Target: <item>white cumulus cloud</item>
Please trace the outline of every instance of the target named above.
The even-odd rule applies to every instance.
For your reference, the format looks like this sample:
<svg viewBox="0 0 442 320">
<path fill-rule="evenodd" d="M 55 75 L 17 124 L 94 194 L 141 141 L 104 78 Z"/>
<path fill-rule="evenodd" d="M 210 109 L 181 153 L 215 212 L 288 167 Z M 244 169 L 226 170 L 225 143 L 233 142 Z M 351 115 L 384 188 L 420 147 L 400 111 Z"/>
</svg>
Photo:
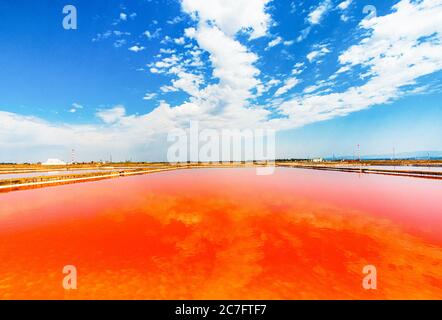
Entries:
<svg viewBox="0 0 442 320">
<path fill-rule="evenodd" d="M 246 30 L 251 28 L 250 38 L 257 38 L 267 34 L 267 30 L 271 20 L 270 16 L 266 11 L 266 7 L 270 0 L 186 0 L 182 0 L 182 7 L 185 12 L 192 15 L 196 19 L 202 22 L 214 22 L 218 28 L 228 35 L 232 36 L 241 30 Z"/>
</svg>

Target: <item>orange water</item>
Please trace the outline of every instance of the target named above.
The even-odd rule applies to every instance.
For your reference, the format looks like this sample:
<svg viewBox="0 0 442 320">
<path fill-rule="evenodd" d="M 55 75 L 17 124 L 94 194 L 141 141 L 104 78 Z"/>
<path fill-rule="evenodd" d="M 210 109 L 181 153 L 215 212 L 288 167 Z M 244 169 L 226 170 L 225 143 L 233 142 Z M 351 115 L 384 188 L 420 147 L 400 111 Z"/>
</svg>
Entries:
<svg viewBox="0 0 442 320">
<path fill-rule="evenodd" d="M 0 194 L 0 299 L 83 299 L 277 299 L 442 298 L 442 181 L 435 180 L 295 169 L 279 169 L 272 176 L 256 176 L 254 169 L 201 169 L 178 171 Z M 69 291 L 62 288 L 64 265 L 75 265 L 78 273 L 78 289 Z M 377 290 L 365 290 L 362 286 L 362 268 L 369 264 L 377 267 Z"/>
</svg>

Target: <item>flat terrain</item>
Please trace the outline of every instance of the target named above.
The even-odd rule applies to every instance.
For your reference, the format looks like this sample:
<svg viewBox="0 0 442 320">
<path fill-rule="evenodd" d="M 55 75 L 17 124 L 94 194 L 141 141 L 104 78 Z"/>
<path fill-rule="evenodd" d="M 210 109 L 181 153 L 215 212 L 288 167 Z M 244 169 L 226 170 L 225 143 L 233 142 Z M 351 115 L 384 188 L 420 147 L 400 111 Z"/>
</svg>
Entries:
<svg viewBox="0 0 442 320">
<path fill-rule="evenodd" d="M 278 160 L 274 163 L 254 162 L 206 163 L 202 162 L 196 163 L 184 163 L 174 164 L 157 162 L 157 163 L 136 162 L 114 163 L 80 163 L 58 166 L 46 166 L 39 164 L 0 164 L 0 192 L 10 191 L 64 184 L 90 181 L 134 175 L 181 169 L 241 167 L 258 167 L 267 166 L 288 167 L 362 173 L 396 175 L 423 178 L 442 179 L 442 160 L 374 160 L 352 161 L 332 161 L 316 162 L 309 160 Z"/>
</svg>

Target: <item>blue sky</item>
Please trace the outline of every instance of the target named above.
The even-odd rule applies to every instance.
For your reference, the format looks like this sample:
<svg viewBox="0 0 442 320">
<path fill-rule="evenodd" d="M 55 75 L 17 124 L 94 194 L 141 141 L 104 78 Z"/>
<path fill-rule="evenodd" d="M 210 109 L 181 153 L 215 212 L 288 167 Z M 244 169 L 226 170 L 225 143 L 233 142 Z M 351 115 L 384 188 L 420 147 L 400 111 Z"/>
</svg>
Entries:
<svg viewBox="0 0 442 320">
<path fill-rule="evenodd" d="M 424 150 L 442 150 L 442 21 L 442 1 L 371 1 L 330 0 L 314 1 L 238 0 L 98 1 L 22 1 L 2 0 L 0 6 L 0 161 L 42 161 L 49 157 L 69 159 L 70 149 L 75 148 L 79 161 L 107 159 L 112 153 L 114 160 L 165 160 L 167 147 L 166 134 L 175 128 L 185 127 L 191 119 L 208 128 L 272 128 L 277 130 L 277 157 L 309 157 L 352 154 L 356 144 L 361 144 L 362 154 L 379 154 Z M 61 24 L 65 15 L 61 11 L 67 3 L 77 8 L 77 30 L 65 30 Z"/>
</svg>

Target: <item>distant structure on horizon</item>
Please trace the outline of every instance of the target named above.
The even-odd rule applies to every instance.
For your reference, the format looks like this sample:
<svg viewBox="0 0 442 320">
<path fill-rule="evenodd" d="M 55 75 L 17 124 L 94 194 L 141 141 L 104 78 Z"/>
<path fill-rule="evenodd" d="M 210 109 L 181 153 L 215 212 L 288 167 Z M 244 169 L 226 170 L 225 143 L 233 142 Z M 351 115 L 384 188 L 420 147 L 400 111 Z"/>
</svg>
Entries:
<svg viewBox="0 0 442 320">
<path fill-rule="evenodd" d="M 66 165 L 66 162 L 63 161 L 58 159 L 49 158 L 46 162 L 42 163 L 42 165 Z"/>
</svg>

